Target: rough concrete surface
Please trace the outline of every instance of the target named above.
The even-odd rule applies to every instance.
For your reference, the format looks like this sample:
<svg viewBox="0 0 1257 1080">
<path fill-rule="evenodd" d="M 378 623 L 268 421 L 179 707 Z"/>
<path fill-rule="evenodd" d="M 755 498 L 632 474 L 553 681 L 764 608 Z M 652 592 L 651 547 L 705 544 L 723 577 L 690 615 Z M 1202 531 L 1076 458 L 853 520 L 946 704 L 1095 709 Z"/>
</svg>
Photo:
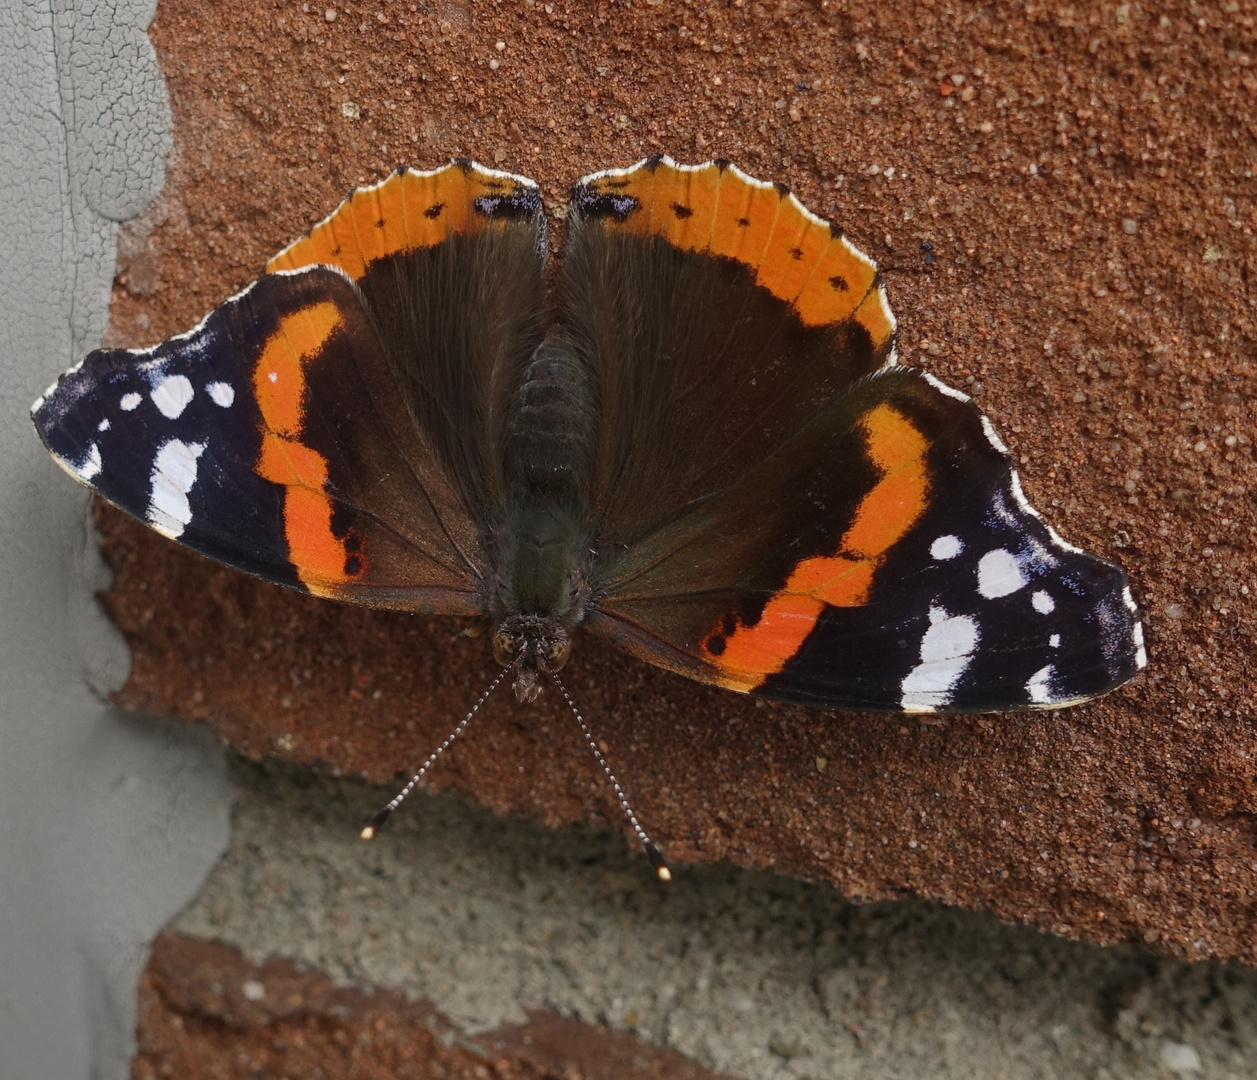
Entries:
<svg viewBox="0 0 1257 1080">
<path fill-rule="evenodd" d="M 689 161 L 722 155 L 763 178 L 784 181 L 882 263 L 905 358 L 974 393 L 1018 456 L 1026 493 L 1067 539 L 1124 562 L 1146 615 L 1152 663 L 1146 675 L 1098 702 L 1058 714 L 929 722 L 762 705 L 630 662 L 595 640 L 577 640 L 568 681 L 651 828 L 676 862 L 728 860 L 827 881 L 854 898 L 928 897 L 1099 942 L 1137 941 L 1179 957 L 1257 960 L 1257 784 L 1252 682 L 1255 572 L 1253 243 L 1254 17 L 1244 4 L 1080 7 L 855 0 L 844 3 L 360 3 L 319 5 L 233 0 L 213 6 L 167 0 L 151 31 L 171 89 L 176 149 L 164 198 L 130 230 L 113 302 L 112 341 L 145 344 L 181 330 L 257 274 L 267 257 L 331 210 L 349 186 L 382 178 L 400 159 L 427 166 L 464 153 L 540 180 L 560 253 L 564 194 L 581 174 L 662 150 Z M 134 673 L 120 701 L 207 724 L 236 747 L 384 781 L 410 771 L 446 734 L 494 670 L 485 641 L 453 643 L 449 621 L 337 608 L 223 572 L 110 519 L 105 529 L 118 580 L 109 604 L 136 651 Z M 529 710 L 494 700 L 431 781 L 470 792 L 481 804 L 541 820 L 622 823 L 554 694 Z"/>
<path fill-rule="evenodd" d="M 362 844 L 346 824 L 364 819 L 387 797 L 387 789 L 316 778 L 297 766 L 240 764 L 232 847 L 193 906 L 172 925 L 175 932 L 232 945 L 256 962 L 285 957 L 347 983 L 389 988 L 433 1004 L 471 1046 L 493 1042 L 494 1031 L 538 1009 L 627 1032 L 741 1078 L 1010 1078 L 1118 1080 L 1189 1075 L 1240 1080 L 1257 1072 L 1257 971 L 1209 962 L 1186 965 L 1127 946 L 1100 949 L 923 902 L 850 905 L 830 888 L 725 866 L 685 867 L 669 887 L 655 883 L 642 859 L 617 836 L 580 827 L 550 831 L 519 819 L 497 819 L 451 793 L 422 798 L 373 844 Z M 259 980 L 254 1000 L 282 1000 L 283 980 Z M 247 1026 L 248 989 L 234 1010 L 219 1009 L 237 1028 Z"/>
<path fill-rule="evenodd" d="M 161 188 L 170 114 L 152 48 L 144 33 L 153 9 L 148 3 L 73 4 L 24 1 L 0 5 L 0 188 L 0 413 L 0 824 L 0 1076 L 7 1080 L 114 1080 L 125 1075 L 134 1049 L 135 991 L 152 935 L 193 895 L 226 839 L 230 789 L 225 785 L 221 752 L 204 733 L 123 713 L 97 696 L 121 687 L 129 669 L 128 650 L 92 595 L 109 584 L 84 493 L 67 484 L 42 449 L 28 417 L 31 402 L 59 373 L 99 342 L 106 323 L 118 220 L 140 210 Z"/>
</svg>

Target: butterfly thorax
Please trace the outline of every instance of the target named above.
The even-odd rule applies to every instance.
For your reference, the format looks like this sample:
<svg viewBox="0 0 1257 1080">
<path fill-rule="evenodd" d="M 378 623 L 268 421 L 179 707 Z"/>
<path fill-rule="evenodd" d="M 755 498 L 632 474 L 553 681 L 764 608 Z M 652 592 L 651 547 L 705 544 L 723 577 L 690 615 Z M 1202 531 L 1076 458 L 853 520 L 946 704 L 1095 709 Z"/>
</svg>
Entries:
<svg viewBox="0 0 1257 1080">
<path fill-rule="evenodd" d="M 506 433 L 503 469 L 507 493 L 494 533 L 497 570 L 495 595 L 490 600 L 495 655 L 502 663 L 516 663 L 515 693 L 523 701 L 533 701 L 541 690 L 536 677 L 544 665 L 556 670 L 567 660 L 571 631 L 582 621 L 589 596 L 586 571 L 590 528 L 585 496 L 594 424 L 588 369 L 571 347 L 549 338 L 532 355 L 514 402 Z"/>
</svg>

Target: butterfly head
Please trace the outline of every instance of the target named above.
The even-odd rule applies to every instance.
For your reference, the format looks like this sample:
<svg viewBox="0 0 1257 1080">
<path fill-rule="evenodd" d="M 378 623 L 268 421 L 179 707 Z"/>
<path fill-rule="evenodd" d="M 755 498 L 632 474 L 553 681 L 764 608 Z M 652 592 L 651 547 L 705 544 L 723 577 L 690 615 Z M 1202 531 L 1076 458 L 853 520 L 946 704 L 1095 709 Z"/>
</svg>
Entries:
<svg viewBox="0 0 1257 1080">
<path fill-rule="evenodd" d="M 529 703 L 535 701 L 541 692 L 540 674 L 544 669 L 555 673 L 564 666 L 570 654 L 570 637 L 568 631 L 555 619 L 539 615 L 515 615 L 502 620 L 495 629 L 492 641 L 495 658 L 504 666 L 513 666 L 515 673 L 513 688 L 519 702 Z"/>
</svg>

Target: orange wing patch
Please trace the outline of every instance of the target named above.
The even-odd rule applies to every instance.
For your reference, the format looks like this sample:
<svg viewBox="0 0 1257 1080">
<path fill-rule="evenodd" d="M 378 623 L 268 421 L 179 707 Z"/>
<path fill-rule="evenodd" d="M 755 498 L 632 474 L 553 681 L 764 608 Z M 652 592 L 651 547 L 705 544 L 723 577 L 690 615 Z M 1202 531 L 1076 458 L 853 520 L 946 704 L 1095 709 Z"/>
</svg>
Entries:
<svg viewBox="0 0 1257 1080">
<path fill-rule="evenodd" d="M 266 428 L 255 470 L 261 477 L 284 487 L 284 525 L 289 559 L 307 590 L 318 595 L 334 595 L 334 588 L 360 577 L 365 569 L 365 556 L 357 534 L 338 535 L 333 526 L 333 505 L 325 490 L 329 466 L 323 455 L 301 442 L 306 391 L 305 368 L 342 324 L 341 314 L 334 302 L 319 303 L 285 317 L 266 342 L 254 370 L 254 392 Z"/>
<path fill-rule="evenodd" d="M 737 260 L 756 272 L 757 283 L 791 305 L 806 326 L 832 325 L 845 321 L 862 305 L 871 302 L 880 312 L 858 321 L 873 332 L 873 348 L 882 349 L 892 338 L 896 323 L 877 282 L 877 265 L 850 244 L 832 224 L 808 211 L 785 187 L 756 180 L 726 162 L 715 161 L 696 166 L 682 166 L 667 157 L 648 159 L 628 169 L 595 174 L 580 181 L 578 192 L 620 200 L 636 200 L 636 210 L 602 220 L 602 227 L 642 236 L 659 236 L 683 250 L 705 251 Z"/>
<path fill-rule="evenodd" d="M 326 301 L 296 312 L 282 319 L 278 328 L 267 340 L 255 365 L 253 379 L 255 397 L 264 420 L 270 430 L 286 437 L 297 437 L 301 431 L 305 384 L 303 363 L 316 355 L 342 320 L 335 302 Z"/>
<path fill-rule="evenodd" d="M 400 169 L 380 184 L 355 190 L 333 213 L 313 227 L 309 234 L 274 256 L 267 264 L 266 272 L 291 271 L 314 265 L 328 265 L 340 268 L 354 280 L 360 280 L 372 262 L 388 256 L 435 246 L 453 235 L 470 235 L 494 226 L 492 215 L 476 212 L 477 200 L 535 196 L 536 185 L 526 178 L 489 169 L 467 160 L 458 160 L 434 171 Z"/>
<path fill-rule="evenodd" d="M 895 333 L 896 324 L 886 297 L 884 287 L 879 282 L 876 287 L 870 290 L 854 314 L 854 318 L 869 334 L 874 343 L 889 341 Z"/>
<path fill-rule="evenodd" d="M 826 606 L 847 607 L 865 604 L 875 573 L 890 548 L 907 533 L 925 510 L 930 481 L 926 457 L 928 446 L 923 434 L 901 413 L 885 403 L 868 412 L 860 422 L 868 456 L 881 477 L 861 501 L 834 555 L 813 557 L 798 563 L 783 588 L 769 599 L 758 621 L 748 627 L 726 618 L 704 641 L 702 650 L 723 676 L 721 684 L 747 693 L 760 686 L 768 676 L 779 672 L 800 648 Z"/>
<path fill-rule="evenodd" d="M 889 307 L 879 289 L 873 289 L 877 268 L 844 239 L 840 237 L 830 242 L 817 260 L 808 279 L 799 290 L 794 302 L 804 322 L 809 325 L 840 323 L 847 319 L 871 298 L 885 310 L 878 333 L 871 336 L 876 348 L 893 336 L 895 325 Z"/>
</svg>

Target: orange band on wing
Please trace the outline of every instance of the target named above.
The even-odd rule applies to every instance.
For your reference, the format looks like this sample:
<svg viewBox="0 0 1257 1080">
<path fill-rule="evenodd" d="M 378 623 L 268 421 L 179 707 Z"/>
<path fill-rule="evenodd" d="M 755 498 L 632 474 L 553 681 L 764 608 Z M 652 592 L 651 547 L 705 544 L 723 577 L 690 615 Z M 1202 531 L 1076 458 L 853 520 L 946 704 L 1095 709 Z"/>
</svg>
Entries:
<svg viewBox="0 0 1257 1080">
<path fill-rule="evenodd" d="M 925 509 L 929 486 L 926 439 L 906 417 L 885 403 L 870 411 L 860 422 L 867 454 L 881 477 L 860 502 L 835 555 L 806 558 L 796 565 L 784 587 L 770 598 L 756 623 L 736 626 L 730 634 L 722 622 L 702 644 L 706 655 L 724 675 L 723 685 L 747 692 L 761 685 L 766 677 L 782 670 L 788 660 L 799 650 L 826 606 L 857 606 L 866 602 L 876 572 L 888 550 L 910 530 Z"/>
<path fill-rule="evenodd" d="M 261 477 L 283 487 L 283 517 L 289 559 L 302 583 L 314 594 L 330 595 L 333 587 L 360 576 L 366 563 L 357 543 L 352 553 L 332 529 L 333 503 L 324 490 L 328 477 L 328 462 L 322 454 L 301 442 L 306 394 L 305 366 L 320 353 L 343 320 L 335 303 L 327 300 L 285 316 L 266 342 L 253 373 L 254 390 L 265 428 L 255 470 Z"/>
<path fill-rule="evenodd" d="M 254 368 L 253 378 L 254 392 L 265 423 L 271 430 L 284 435 L 293 435 L 301 430 L 306 382 L 302 366 L 319 352 L 341 321 L 340 313 L 334 302 L 328 301 L 305 308 L 283 318 L 278 328 L 267 340 Z"/>
<path fill-rule="evenodd" d="M 704 251 L 734 259 L 755 272 L 757 284 L 788 303 L 806 326 L 834 325 L 848 319 L 867 297 L 884 312 L 860 321 L 870 330 L 875 351 L 890 341 L 895 324 L 880 290 L 873 289 L 877 267 L 827 222 L 806 210 L 785 187 L 759 182 L 726 163 L 711 162 L 695 167 L 682 167 L 667 159 L 652 159 L 634 168 L 599 174 L 582 182 L 587 192 L 636 201 L 636 207 L 621 218 L 602 218 L 600 228 L 646 237 L 659 236 L 682 250 Z"/>
<path fill-rule="evenodd" d="M 303 487 L 291 487 L 286 490 L 284 512 L 286 537 L 289 548 L 289 560 L 297 570 L 299 578 L 309 591 L 318 595 L 332 595 L 330 586 L 342 584 L 361 574 L 362 556 L 351 556 L 332 530 L 332 503 L 322 491 Z M 358 573 L 347 573 L 347 565 L 352 557 Z"/>
<path fill-rule="evenodd" d="M 289 487 L 302 486 L 321 491 L 327 479 L 327 461 L 321 454 L 296 440 L 283 438 L 267 431 L 263 436 L 262 448 L 255 470 L 262 477 L 274 483 Z"/>
<path fill-rule="evenodd" d="M 844 535 L 841 549 L 867 559 L 879 557 L 904 535 L 924 511 L 929 483 L 926 461 L 928 446 L 925 438 L 903 414 L 883 403 L 863 417 L 860 425 L 865 435 L 867 455 L 881 473 L 881 479 L 861 501 L 853 522 Z"/>
<path fill-rule="evenodd" d="M 355 281 L 362 279 L 370 263 L 391 255 L 432 247 L 455 235 L 477 233 L 493 226 L 492 217 L 474 211 L 477 199 L 510 196 L 537 189 L 526 179 L 487 169 L 469 161 L 459 161 L 433 171 L 399 170 L 378 185 L 356 189 L 331 215 L 313 227 L 309 234 L 274 256 L 267 264 L 266 272 L 289 271 L 319 264 L 339 267 Z"/>
</svg>

